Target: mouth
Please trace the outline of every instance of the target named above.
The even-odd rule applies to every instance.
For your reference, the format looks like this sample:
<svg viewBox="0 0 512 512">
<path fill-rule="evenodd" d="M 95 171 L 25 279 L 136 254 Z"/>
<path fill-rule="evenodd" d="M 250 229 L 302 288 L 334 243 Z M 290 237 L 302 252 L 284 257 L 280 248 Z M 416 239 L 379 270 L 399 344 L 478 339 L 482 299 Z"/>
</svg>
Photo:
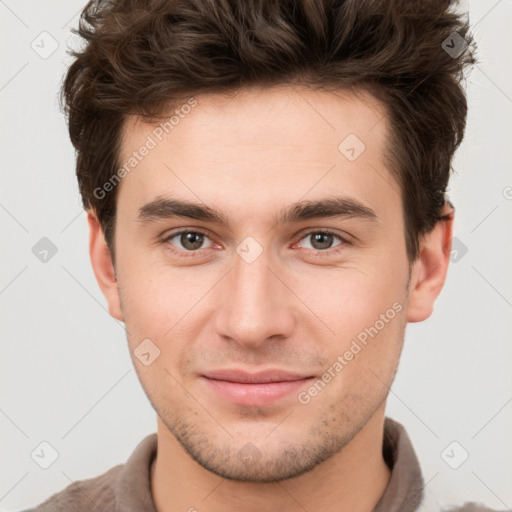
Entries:
<svg viewBox="0 0 512 512">
<path fill-rule="evenodd" d="M 268 370 L 256 373 L 252 373 L 237 369 L 210 371 L 201 376 L 208 388 L 223 399 L 238 405 L 246 405 L 259 406 L 268 405 L 283 399 L 295 391 L 296 393 L 315 377 L 281 370 Z"/>
</svg>

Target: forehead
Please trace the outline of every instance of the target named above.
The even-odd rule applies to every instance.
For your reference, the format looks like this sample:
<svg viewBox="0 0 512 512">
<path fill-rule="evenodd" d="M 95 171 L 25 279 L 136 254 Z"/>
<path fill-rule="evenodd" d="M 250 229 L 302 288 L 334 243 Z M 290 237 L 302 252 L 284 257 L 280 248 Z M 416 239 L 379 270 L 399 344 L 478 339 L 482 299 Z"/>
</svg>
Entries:
<svg viewBox="0 0 512 512">
<path fill-rule="evenodd" d="M 387 188 L 393 180 L 386 170 L 383 156 L 388 128 L 385 112 L 381 103 L 365 91 L 315 91 L 301 87 L 282 86 L 269 88 L 245 88 L 234 94 L 201 94 L 178 103 L 161 123 L 148 124 L 135 117 L 128 118 L 124 126 L 120 165 L 134 164 L 121 182 L 118 201 L 132 203 L 139 206 L 159 195 L 171 193 L 197 200 L 222 201 L 228 208 L 250 201 L 264 208 L 263 197 L 269 204 L 281 200 L 295 201 L 306 194 L 311 198 L 316 194 L 342 188 L 341 192 L 371 199 L 371 192 L 376 193 L 376 188 Z M 397 184 L 392 185 L 383 192 L 396 194 Z"/>
<path fill-rule="evenodd" d="M 263 149 L 270 150 L 275 144 L 295 146 L 303 144 L 302 150 L 322 142 L 331 146 L 350 133 L 356 134 L 364 143 L 374 144 L 387 128 L 383 104 L 363 89 L 327 91 L 315 91 L 304 87 L 284 85 L 271 87 L 252 87 L 229 93 L 204 94 L 183 98 L 175 103 L 162 120 L 152 125 L 147 124 L 135 116 L 128 116 L 123 128 L 123 143 L 121 149 L 121 159 L 126 160 L 130 155 L 130 151 L 148 135 L 152 134 L 157 143 L 171 134 L 176 143 L 190 138 L 216 144 L 225 151 L 237 149 L 229 141 L 250 145 L 256 142 L 266 143 Z M 224 139 L 229 132 L 230 140 Z"/>
</svg>

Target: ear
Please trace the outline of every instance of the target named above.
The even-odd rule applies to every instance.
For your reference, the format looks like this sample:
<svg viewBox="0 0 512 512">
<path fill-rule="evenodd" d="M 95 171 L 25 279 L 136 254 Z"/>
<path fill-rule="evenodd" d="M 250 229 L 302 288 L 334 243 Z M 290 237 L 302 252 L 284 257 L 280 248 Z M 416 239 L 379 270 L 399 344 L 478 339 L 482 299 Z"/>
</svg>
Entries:
<svg viewBox="0 0 512 512">
<path fill-rule="evenodd" d="M 440 219 L 431 231 L 421 238 L 420 243 L 419 255 L 413 266 L 409 287 L 409 297 L 407 315 L 407 322 L 420 322 L 430 317 L 433 311 L 435 301 L 442 290 L 446 277 L 450 258 L 453 230 L 454 210 L 452 204 L 448 203 L 443 208 Z"/>
<path fill-rule="evenodd" d="M 116 275 L 112 260 L 110 251 L 106 243 L 101 226 L 94 211 L 88 210 L 87 215 L 89 230 L 89 252 L 94 273 L 101 290 L 107 301 L 109 312 L 113 317 L 120 321 L 124 321 L 121 307 Z"/>
</svg>

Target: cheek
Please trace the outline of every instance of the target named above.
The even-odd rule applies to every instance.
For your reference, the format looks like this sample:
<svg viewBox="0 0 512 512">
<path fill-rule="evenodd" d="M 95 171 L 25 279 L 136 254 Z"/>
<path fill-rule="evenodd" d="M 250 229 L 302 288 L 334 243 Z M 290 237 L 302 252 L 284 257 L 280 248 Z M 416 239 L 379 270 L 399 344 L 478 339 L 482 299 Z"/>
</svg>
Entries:
<svg viewBox="0 0 512 512">
<path fill-rule="evenodd" d="M 180 340 L 195 338 L 194 329 L 200 329 L 203 319 L 199 317 L 208 303 L 208 294 L 218 280 L 217 274 L 206 268 L 196 267 L 192 269 L 174 268 L 168 265 L 138 261 L 133 256 L 119 262 L 119 284 L 121 301 L 126 327 L 129 334 L 129 342 L 132 349 L 145 338 L 155 342 L 163 353 L 167 351 L 180 352 Z"/>
<path fill-rule="evenodd" d="M 405 291 L 407 273 L 400 264 L 390 262 L 387 266 L 376 265 L 361 267 L 354 266 L 336 269 L 322 269 L 310 275 L 304 276 L 296 280 L 296 293 L 317 319 L 313 328 L 317 331 L 325 330 L 326 334 L 325 339 L 330 340 L 334 339 L 338 340 L 337 349 L 343 348 L 346 343 L 366 328 L 374 325 L 382 315 L 395 318 L 398 309 L 404 309 Z"/>
<path fill-rule="evenodd" d="M 335 397 L 357 396 L 361 400 L 378 401 L 387 391 L 386 385 L 391 385 L 400 355 L 405 327 L 405 287 L 407 276 L 405 263 L 397 258 L 393 261 L 384 254 L 371 265 L 333 270 L 324 274 L 319 273 L 316 279 L 299 280 L 301 296 L 309 298 L 307 304 L 318 318 L 311 326 L 315 342 L 327 361 L 325 378 L 333 380 L 323 398 L 328 402 Z"/>
</svg>

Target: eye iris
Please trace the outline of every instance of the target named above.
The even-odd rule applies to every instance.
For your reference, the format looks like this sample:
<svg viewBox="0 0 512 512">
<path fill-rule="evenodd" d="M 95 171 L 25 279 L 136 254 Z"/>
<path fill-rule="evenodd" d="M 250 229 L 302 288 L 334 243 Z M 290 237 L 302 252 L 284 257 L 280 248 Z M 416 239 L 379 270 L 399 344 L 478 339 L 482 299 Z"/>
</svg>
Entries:
<svg viewBox="0 0 512 512">
<path fill-rule="evenodd" d="M 312 238 L 313 243 L 311 244 L 317 249 L 328 249 L 332 245 L 333 239 L 333 235 L 329 233 L 315 233 L 310 235 Z"/>
<path fill-rule="evenodd" d="M 198 233 L 189 232 L 181 234 L 180 238 L 180 242 L 185 248 L 190 250 L 199 249 L 203 243 L 204 235 Z"/>
</svg>

